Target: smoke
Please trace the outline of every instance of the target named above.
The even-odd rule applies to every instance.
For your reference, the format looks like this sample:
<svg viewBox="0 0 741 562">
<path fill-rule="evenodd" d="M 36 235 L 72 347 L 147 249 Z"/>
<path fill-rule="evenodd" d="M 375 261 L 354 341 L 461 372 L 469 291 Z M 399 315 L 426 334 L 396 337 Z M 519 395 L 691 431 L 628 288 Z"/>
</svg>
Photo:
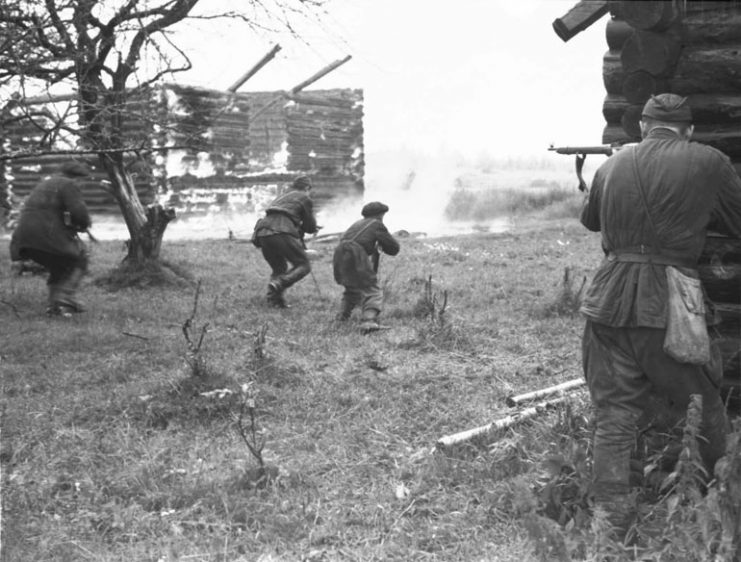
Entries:
<svg viewBox="0 0 741 562">
<path fill-rule="evenodd" d="M 471 168 L 456 155 L 443 153 L 432 155 L 401 150 L 366 155 L 365 195 L 361 198 L 349 198 L 330 201 L 317 207 L 317 223 L 323 227 L 319 234 L 343 233 L 352 223 L 360 219 L 362 206 L 370 201 L 381 201 L 390 207 L 384 221 L 391 232 L 406 231 L 412 234 L 435 237 L 470 233 L 476 231 L 500 232 L 509 229 L 510 221 L 506 216 L 482 221 L 453 221 L 446 218 L 445 210 L 462 177 Z M 194 215 L 182 214 L 169 225 L 165 233 L 165 240 L 200 239 L 250 239 L 255 221 L 263 215 L 264 208 L 276 194 L 255 194 L 253 198 L 253 210 L 225 210 L 216 206 L 207 212 Z M 128 239 L 128 231 L 119 217 L 95 217 L 93 232 L 97 238 L 107 240 Z"/>
</svg>

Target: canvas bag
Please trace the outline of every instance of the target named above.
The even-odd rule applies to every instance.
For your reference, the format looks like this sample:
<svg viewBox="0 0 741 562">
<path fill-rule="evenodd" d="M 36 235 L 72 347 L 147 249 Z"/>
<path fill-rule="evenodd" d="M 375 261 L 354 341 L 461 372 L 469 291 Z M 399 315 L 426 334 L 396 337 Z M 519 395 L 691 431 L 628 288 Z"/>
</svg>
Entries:
<svg viewBox="0 0 741 562">
<path fill-rule="evenodd" d="M 704 296 L 700 280 L 684 274 L 676 267 L 669 265 L 665 267 L 668 295 L 666 332 L 663 347 L 664 352 L 679 362 L 694 364 L 707 364 L 710 360 L 710 341 L 705 318 Z M 643 186 L 638 172 L 635 147 L 633 153 L 633 169 L 644 207 L 653 232 L 655 253 L 660 254 L 659 248 L 658 234 L 651 216 Z"/>
<path fill-rule="evenodd" d="M 333 259 L 333 272 L 336 283 L 347 286 L 365 290 L 375 282 L 376 274 L 371 265 L 370 260 L 365 250 L 356 240 L 374 222 L 369 222 L 354 236 L 350 239 L 341 240 L 334 252 Z"/>
<path fill-rule="evenodd" d="M 667 266 L 666 271 L 668 294 L 667 326 L 663 350 L 678 362 L 696 364 L 707 364 L 710 360 L 710 341 L 705 318 L 705 306 L 702 288 L 700 280 L 683 274 L 680 270 L 671 266 Z"/>
</svg>

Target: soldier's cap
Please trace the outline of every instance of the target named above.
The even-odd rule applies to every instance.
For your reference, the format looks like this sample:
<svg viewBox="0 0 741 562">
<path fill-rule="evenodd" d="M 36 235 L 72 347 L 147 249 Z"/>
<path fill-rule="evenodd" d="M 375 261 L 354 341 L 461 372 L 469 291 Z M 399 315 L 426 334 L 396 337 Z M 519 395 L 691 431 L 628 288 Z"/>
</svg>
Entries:
<svg viewBox="0 0 741 562">
<path fill-rule="evenodd" d="M 389 208 L 388 206 L 380 202 L 371 202 L 363 206 L 361 213 L 363 217 L 367 217 L 380 215 L 388 212 Z"/>
<path fill-rule="evenodd" d="M 312 182 L 310 176 L 300 176 L 294 180 L 292 184 L 292 189 L 303 190 L 312 187 Z"/>
<path fill-rule="evenodd" d="M 642 117 L 653 119 L 657 121 L 673 123 L 690 123 L 692 120 L 691 108 L 687 102 L 687 98 L 675 94 L 667 93 L 663 93 L 650 98 L 646 103 L 642 111 Z"/>
<path fill-rule="evenodd" d="M 75 161 L 71 161 L 64 164 L 60 167 L 60 171 L 63 175 L 71 177 L 86 177 L 90 175 L 91 171 L 89 167 L 84 163 Z"/>
</svg>

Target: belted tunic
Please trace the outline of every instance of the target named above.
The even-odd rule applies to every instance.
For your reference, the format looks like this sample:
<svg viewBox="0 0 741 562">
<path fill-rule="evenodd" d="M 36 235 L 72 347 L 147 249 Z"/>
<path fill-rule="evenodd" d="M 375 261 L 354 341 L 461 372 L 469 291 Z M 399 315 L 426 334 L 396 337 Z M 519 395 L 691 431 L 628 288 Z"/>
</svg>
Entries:
<svg viewBox="0 0 741 562">
<path fill-rule="evenodd" d="M 665 270 L 667 265 L 679 266 L 684 273 L 697 276 L 696 263 L 703 249 L 708 229 L 735 237 L 741 237 L 741 182 L 728 157 L 710 146 L 683 140 L 670 129 L 656 128 L 637 146 L 623 149 L 609 159 L 596 171 L 588 198 L 581 214 L 581 223 L 591 231 L 601 231 L 605 258 L 599 267 L 582 301 L 581 312 L 592 321 L 612 327 L 636 327 L 665 328 L 668 297 Z M 646 212 L 633 167 L 634 150 L 641 182 L 658 236 L 657 241 Z"/>
</svg>

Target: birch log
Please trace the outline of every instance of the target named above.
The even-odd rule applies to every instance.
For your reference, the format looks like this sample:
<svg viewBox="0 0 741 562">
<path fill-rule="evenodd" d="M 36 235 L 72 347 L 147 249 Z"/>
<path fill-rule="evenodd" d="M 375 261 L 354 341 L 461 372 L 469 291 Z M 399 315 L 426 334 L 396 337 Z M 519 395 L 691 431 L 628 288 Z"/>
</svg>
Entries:
<svg viewBox="0 0 741 562">
<path fill-rule="evenodd" d="M 541 389 L 517 395 L 508 396 L 505 401 L 508 406 L 513 407 L 518 406 L 526 402 L 543 398 L 547 396 L 558 395 L 579 388 L 585 384 L 585 379 L 581 377 L 555 385 Z"/>
<path fill-rule="evenodd" d="M 485 425 L 457 433 L 441 437 L 436 443 L 437 449 L 444 449 L 476 439 L 485 439 L 489 437 L 497 431 L 511 427 L 521 422 L 534 417 L 546 410 L 552 408 L 569 400 L 570 396 L 566 395 L 554 399 L 542 402 L 524 409 L 516 413 L 505 416 Z"/>
</svg>

